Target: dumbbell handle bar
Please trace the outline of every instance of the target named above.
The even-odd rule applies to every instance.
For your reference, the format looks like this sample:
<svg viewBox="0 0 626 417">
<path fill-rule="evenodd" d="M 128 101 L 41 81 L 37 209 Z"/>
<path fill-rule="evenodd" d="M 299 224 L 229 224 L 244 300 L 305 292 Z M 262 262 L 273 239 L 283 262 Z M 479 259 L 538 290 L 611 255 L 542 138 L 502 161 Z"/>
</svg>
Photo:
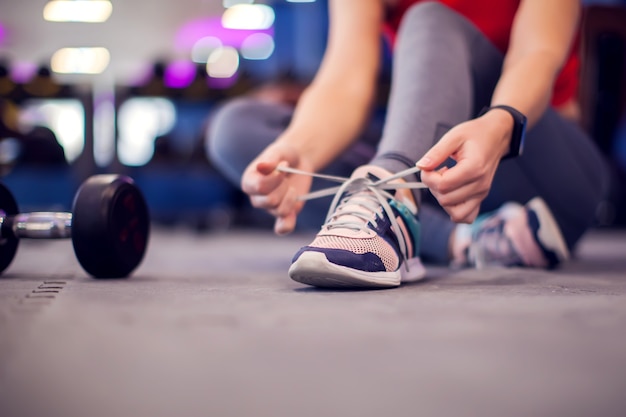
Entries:
<svg viewBox="0 0 626 417">
<path fill-rule="evenodd" d="M 55 239 L 70 238 L 71 234 L 72 214 L 63 212 L 33 212 L 31 213 L 22 213 L 12 216 L 0 216 L 0 237 L 5 238 L 11 237 L 39 239 Z"/>
</svg>

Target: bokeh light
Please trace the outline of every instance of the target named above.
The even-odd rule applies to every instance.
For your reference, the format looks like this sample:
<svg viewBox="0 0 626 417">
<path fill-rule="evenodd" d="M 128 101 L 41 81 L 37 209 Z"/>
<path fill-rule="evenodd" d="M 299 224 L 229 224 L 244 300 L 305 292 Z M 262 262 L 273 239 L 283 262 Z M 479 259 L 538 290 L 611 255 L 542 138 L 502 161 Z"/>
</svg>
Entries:
<svg viewBox="0 0 626 417">
<path fill-rule="evenodd" d="M 92 23 L 105 22 L 110 16 L 112 12 L 112 3 L 107 0 L 60 0 L 56 1 L 51 1 L 46 4 L 43 11 L 43 16 L 45 20 L 55 22 L 88 22 Z"/>
<path fill-rule="evenodd" d="M 21 83 L 25 83 L 29 81 L 33 77 L 37 71 L 37 66 L 35 63 L 28 61 L 15 61 L 11 63 L 11 78 L 16 82 Z"/>
<path fill-rule="evenodd" d="M 273 24 L 275 17 L 274 11 L 270 6 L 259 4 L 237 4 L 225 10 L 222 19 L 222 24 L 224 28 L 249 30 L 260 30 L 270 28 Z"/>
<path fill-rule="evenodd" d="M 240 48 L 243 42 L 251 35 L 255 33 L 265 33 L 271 36 L 274 34 L 273 27 L 261 30 L 253 30 L 231 29 L 223 27 L 220 17 L 212 17 L 192 20 L 184 24 L 176 34 L 175 39 L 175 46 L 178 51 L 183 52 L 191 51 L 198 41 L 206 37 L 214 37 L 220 40 L 224 46 L 231 46 L 236 48 Z"/>
<path fill-rule="evenodd" d="M 219 78 L 229 78 L 235 75 L 239 67 L 239 55 L 236 49 L 232 47 L 223 47 L 214 51 L 210 56 L 207 62 L 207 72 L 210 77 Z"/>
<path fill-rule="evenodd" d="M 223 0 L 223 7 L 225 8 L 229 8 L 239 4 L 250 4 L 254 3 L 254 0 Z"/>
<path fill-rule="evenodd" d="M 54 53 L 51 60 L 51 68 L 54 72 L 68 74 L 98 74 L 103 72 L 108 66 L 110 59 L 110 52 L 105 48 L 97 47 L 91 48 L 63 48 Z"/>
<path fill-rule="evenodd" d="M 223 46 L 222 41 L 218 38 L 214 36 L 208 36 L 202 38 L 196 42 L 192 48 L 191 53 L 192 61 L 198 63 L 206 63 L 208 60 L 211 53 Z"/>
<path fill-rule="evenodd" d="M 196 65 L 192 62 L 188 60 L 175 60 L 168 64 L 165 70 L 164 82 L 167 87 L 174 88 L 184 88 L 191 84 L 196 74 Z"/>
<path fill-rule="evenodd" d="M 275 45 L 273 37 L 264 33 L 255 33 L 246 38 L 242 44 L 241 49 L 241 54 L 243 58 L 253 60 L 259 60 L 268 59 L 274 51 Z"/>
<path fill-rule="evenodd" d="M 154 154 L 154 143 L 157 138 L 171 131 L 176 121 L 176 109 L 170 100 L 163 98 L 133 98 L 124 102 L 119 109 L 118 118 L 118 128 L 119 132 L 118 143 L 118 156 L 121 163 L 128 166 L 139 166 L 147 164 Z"/>
<path fill-rule="evenodd" d="M 40 100 L 29 100 L 22 105 L 19 120 L 20 130 L 27 130 L 36 126 L 44 126 L 50 128 L 54 133 L 59 143 L 64 149 L 66 160 L 71 163 L 81 154 L 84 147 L 85 115 L 84 108 L 80 101 L 75 99 L 45 99 Z"/>
</svg>

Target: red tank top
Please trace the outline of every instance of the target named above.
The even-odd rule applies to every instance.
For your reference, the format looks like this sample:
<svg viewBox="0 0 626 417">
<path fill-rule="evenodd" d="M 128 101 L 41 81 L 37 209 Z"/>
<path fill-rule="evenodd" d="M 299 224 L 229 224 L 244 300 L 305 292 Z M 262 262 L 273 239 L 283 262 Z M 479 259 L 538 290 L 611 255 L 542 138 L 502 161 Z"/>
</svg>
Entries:
<svg viewBox="0 0 626 417">
<path fill-rule="evenodd" d="M 512 25 L 520 0 L 438 0 L 467 18 L 497 47 L 504 53 L 508 47 Z M 576 98 L 578 91 L 579 58 L 577 41 L 575 44 L 555 83 L 551 102 L 553 106 L 558 106 Z M 399 0 L 397 5 L 389 9 L 384 30 L 393 42 L 404 13 L 414 4 L 426 0 Z"/>
</svg>

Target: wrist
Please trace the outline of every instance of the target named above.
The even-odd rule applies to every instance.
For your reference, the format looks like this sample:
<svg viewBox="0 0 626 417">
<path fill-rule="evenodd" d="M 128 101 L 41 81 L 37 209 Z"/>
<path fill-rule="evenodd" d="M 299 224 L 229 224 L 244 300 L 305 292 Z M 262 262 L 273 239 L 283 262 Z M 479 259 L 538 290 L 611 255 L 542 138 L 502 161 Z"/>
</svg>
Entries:
<svg viewBox="0 0 626 417">
<path fill-rule="evenodd" d="M 296 135 L 291 135 L 286 131 L 271 144 L 268 146 L 282 149 L 295 157 L 298 162 L 297 165 L 292 167 L 312 172 L 314 172 L 315 166 L 313 162 L 314 152 L 310 147 L 311 141 L 302 140 L 302 136 Z"/>
<path fill-rule="evenodd" d="M 483 116 L 488 115 L 496 120 L 504 126 L 508 126 L 505 130 L 509 133 L 505 135 L 505 144 L 501 159 L 513 158 L 522 154 L 525 138 L 527 120 L 526 116 L 514 108 L 506 105 L 499 105 L 485 108 L 481 111 L 479 116 Z"/>
</svg>

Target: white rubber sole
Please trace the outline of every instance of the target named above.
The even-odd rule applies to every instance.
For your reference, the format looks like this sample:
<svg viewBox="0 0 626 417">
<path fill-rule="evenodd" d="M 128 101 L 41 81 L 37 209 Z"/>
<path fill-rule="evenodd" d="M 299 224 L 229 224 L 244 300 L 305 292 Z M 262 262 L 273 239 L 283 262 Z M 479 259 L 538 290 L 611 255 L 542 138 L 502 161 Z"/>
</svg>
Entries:
<svg viewBox="0 0 626 417">
<path fill-rule="evenodd" d="M 330 263 L 322 252 L 309 251 L 302 254 L 290 267 L 288 273 L 291 279 L 298 282 L 316 287 L 327 288 L 391 288 L 399 286 L 402 281 L 411 281 L 423 278 L 426 272 L 419 258 L 409 259 L 409 272 L 403 265 L 399 270 L 391 272 L 366 272 Z"/>
<path fill-rule="evenodd" d="M 535 212 L 538 217 L 540 225 L 538 232 L 538 236 L 543 246 L 552 251 L 555 252 L 560 261 L 563 261 L 569 259 L 570 254 L 559 227 L 550 210 L 542 198 L 537 197 L 529 201 L 526 205 L 527 207 Z"/>
</svg>

